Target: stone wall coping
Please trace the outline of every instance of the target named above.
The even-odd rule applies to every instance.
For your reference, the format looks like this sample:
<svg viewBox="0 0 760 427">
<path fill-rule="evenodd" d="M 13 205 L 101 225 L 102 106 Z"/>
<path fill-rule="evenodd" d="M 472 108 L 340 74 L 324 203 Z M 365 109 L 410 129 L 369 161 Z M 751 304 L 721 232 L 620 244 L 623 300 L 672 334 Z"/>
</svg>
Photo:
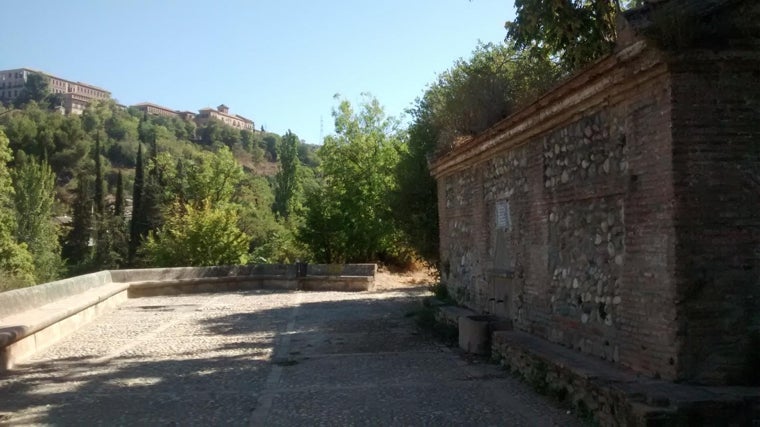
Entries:
<svg viewBox="0 0 760 427">
<path fill-rule="evenodd" d="M 128 282 L 129 289 L 140 288 L 147 288 L 180 285 L 206 284 L 213 283 L 232 283 L 256 281 L 276 279 L 286 279 L 286 277 L 279 275 L 254 275 L 250 276 L 234 276 L 212 277 L 183 278 L 177 279 L 151 280 Z"/>
<path fill-rule="evenodd" d="M 290 277 L 297 277 L 297 264 L 254 264 L 256 265 L 230 266 L 159 268 L 112 270 L 110 272 L 114 282 L 138 282 L 154 280 L 167 280 L 220 277 L 262 277 L 267 276 Z M 307 264 L 307 276 L 338 276 L 342 277 L 353 276 L 363 276 L 374 277 L 376 273 L 376 264 Z M 343 274 L 344 270 L 350 274 Z"/>
<path fill-rule="evenodd" d="M 0 348 L 4 347 L 84 310 L 128 289 L 129 285 L 124 283 L 110 283 L 75 295 L 69 296 L 47 304 L 15 314 L 0 318 Z"/>
<path fill-rule="evenodd" d="M 572 119 L 586 102 L 607 88 L 615 85 L 624 79 L 631 79 L 631 75 L 614 76 L 613 71 L 642 56 L 647 50 L 646 42 L 641 40 L 607 56 L 564 80 L 530 104 L 498 122 L 487 130 L 454 147 L 450 152 L 445 153 L 433 160 L 430 166 L 432 175 L 437 179 L 469 166 L 470 161 L 484 158 L 496 152 L 516 147 L 547 130 L 558 126 L 562 121 Z M 632 72 L 642 75 L 644 70 L 649 70 L 662 62 L 662 58 L 656 57 Z"/>
<path fill-rule="evenodd" d="M 101 272 L 87 274 L 29 287 L 17 289 L 0 293 L 0 319 L 54 302 L 67 297 L 84 293 L 91 289 L 96 289 L 102 286 L 113 282 L 110 271 L 99 271 Z"/>
</svg>

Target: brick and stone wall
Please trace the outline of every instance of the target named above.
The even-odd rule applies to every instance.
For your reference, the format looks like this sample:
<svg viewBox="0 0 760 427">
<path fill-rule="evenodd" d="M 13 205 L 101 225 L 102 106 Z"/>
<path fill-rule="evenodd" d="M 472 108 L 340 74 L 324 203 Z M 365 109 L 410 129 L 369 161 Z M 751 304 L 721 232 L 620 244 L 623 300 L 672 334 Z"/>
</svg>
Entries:
<svg viewBox="0 0 760 427">
<path fill-rule="evenodd" d="M 740 383 L 760 380 L 760 211 L 760 54 L 726 56 L 710 52 L 695 52 L 681 56 L 672 68 L 672 87 L 674 102 L 672 110 L 674 184 L 676 195 L 675 209 L 676 253 L 675 278 L 678 290 L 676 303 L 680 310 L 678 335 L 682 338 L 679 376 L 707 383 Z"/>
<path fill-rule="evenodd" d="M 565 346 L 618 363 L 653 377 L 712 383 L 735 383 L 748 362 L 739 353 L 750 353 L 751 332 L 759 330 L 760 206 L 760 93 L 758 87 L 760 64 L 738 51 L 732 64 L 695 53 L 696 62 L 663 52 L 639 41 L 576 75 L 532 105 L 497 124 L 494 128 L 435 160 L 432 170 L 438 181 L 442 279 L 461 303 L 476 310 L 511 318 L 516 328 Z"/>
</svg>

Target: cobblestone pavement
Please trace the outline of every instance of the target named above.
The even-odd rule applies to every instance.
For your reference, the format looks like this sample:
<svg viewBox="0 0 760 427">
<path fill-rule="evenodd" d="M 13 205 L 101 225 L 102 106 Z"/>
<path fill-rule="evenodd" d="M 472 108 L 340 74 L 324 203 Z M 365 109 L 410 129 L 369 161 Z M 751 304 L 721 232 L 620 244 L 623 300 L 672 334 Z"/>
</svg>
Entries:
<svg viewBox="0 0 760 427">
<path fill-rule="evenodd" d="M 411 425 L 575 425 L 579 422 L 492 364 L 470 360 L 421 333 L 406 313 L 418 306 L 420 289 L 359 293 L 295 293 L 260 291 L 131 299 L 115 311 L 105 315 L 39 355 L 10 375 L 0 376 L 0 425 L 52 424 L 57 425 Z"/>
</svg>

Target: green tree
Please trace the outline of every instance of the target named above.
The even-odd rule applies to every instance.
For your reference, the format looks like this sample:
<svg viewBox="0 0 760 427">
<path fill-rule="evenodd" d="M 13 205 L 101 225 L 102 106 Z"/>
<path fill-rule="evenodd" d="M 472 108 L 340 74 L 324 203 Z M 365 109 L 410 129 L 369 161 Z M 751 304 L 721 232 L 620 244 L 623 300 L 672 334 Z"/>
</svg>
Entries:
<svg viewBox="0 0 760 427">
<path fill-rule="evenodd" d="M 155 127 L 151 122 L 147 114 L 148 113 L 144 113 L 139 122 L 138 127 L 138 140 L 144 144 L 149 144 L 156 139 L 156 131 Z"/>
<path fill-rule="evenodd" d="M 398 187 L 390 201 L 394 214 L 397 227 L 405 233 L 407 245 L 413 248 L 419 256 L 431 263 L 436 263 L 438 256 L 438 221 L 436 184 L 429 171 L 428 163 L 435 155 L 448 149 L 459 139 L 470 137 L 488 128 L 549 88 L 561 75 L 559 68 L 546 57 L 534 57 L 509 45 L 484 44 L 478 46 L 467 60 L 459 60 L 433 83 L 410 111 L 412 121 L 408 129 L 408 149 L 400 152 L 400 160 L 395 172 Z"/>
<path fill-rule="evenodd" d="M 144 173 L 142 149 L 142 143 L 138 147 L 135 171 L 135 177 L 133 187 L 133 204 L 131 221 L 130 226 L 128 258 L 130 264 L 134 263 L 136 259 L 137 251 L 141 243 L 142 238 L 147 234 L 146 219 L 143 207 Z"/>
<path fill-rule="evenodd" d="M 45 102 L 50 94 L 47 78 L 43 75 L 38 73 L 29 73 L 25 82 L 24 87 L 19 95 L 14 99 L 14 105 L 19 108 L 27 104 L 28 102 L 33 101 L 39 104 Z"/>
<path fill-rule="evenodd" d="M 197 207 L 190 204 L 172 209 L 172 213 L 168 216 L 164 225 L 158 230 L 148 235 L 143 249 L 144 255 L 151 265 L 166 267 L 179 266 L 204 266 L 245 264 L 248 260 L 248 251 L 249 237 L 238 228 L 238 214 L 230 205 L 214 208 L 209 200 L 204 200 Z"/>
<path fill-rule="evenodd" d="M 77 177 L 77 185 L 75 193 L 75 200 L 72 207 L 72 227 L 67 237 L 64 247 L 64 257 L 73 265 L 78 266 L 75 271 L 86 270 L 91 266 L 89 264 L 92 258 L 93 209 L 92 186 L 93 186 L 92 177 L 82 171 Z"/>
<path fill-rule="evenodd" d="M 397 120 L 386 116 L 378 101 L 367 95 L 357 112 L 347 100 L 342 100 L 333 114 L 335 119 L 335 135 L 327 136 L 318 153 L 322 161 L 320 169 L 323 179 L 323 187 L 311 193 L 307 199 L 308 212 L 300 235 L 302 240 L 312 248 L 320 261 L 333 262 L 347 261 L 351 262 L 376 260 L 396 253 L 396 231 L 389 201 L 390 193 L 396 190 L 396 181 L 394 173 L 404 142 Z M 328 239 L 324 236 L 329 236 L 330 245 L 329 251 L 325 251 L 323 246 Z"/>
<path fill-rule="evenodd" d="M 345 227 L 346 216 L 340 211 L 340 207 L 331 200 L 335 195 L 324 184 L 308 189 L 305 193 L 305 204 L 307 208 L 304 219 L 304 224 L 298 230 L 298 239 L 308 246 L 315 260 L 319 262 L 332 262 L 345 261 L 347 257 L 347 235 Z"/>
<path fill-rule="evenodd" d="M 243 177 L 243 170 L 237 162 L 229 148 L 223 146 L 215 153 L 204 152 L 188 167 L 187 200 L 199 202 L 209 200 L 212 204 L 216 204 L 229 202 L 235 192 L 235 188 Z"/>
<path fill-rule="evenodd" d="M 469 59 L 460 59 L 448 70 L 440 74 L 437 80 L 429 87 L 412 112 L 416 116 L 423 113 L 433 128 L 438 142 L 437 146 L 444 149 L 452 145 L 460 138 L 474 135 L 485 130 L 514 111 L 515 107 L 531 100 L 554 84 L 561 76 L 560 70 L 547 57 L 534 57 L 520 51 L 509 45 L 481 44 L 476 47 Z"/>
<path fill-rule="evenodd" d="M 94 200 L 95 212 L 101 216 L 105 210 L 105 198 L 103 180 L 103 170 L 101 156 L 101 147 L 99 134 L 96 134 L 95 141 L 94 155 L 95 171 L 94 194 Z"/>
<path fill-rule="evenodd" d="M 621 10 L 621 0 L 515 0 L 516 20 L 506 23 L 508 38 L 516 43 L 518 48 L 526 49 L 538 57 L 553 56 L 567 70 L 577 69 L 612 51 L 616 38 L 616 19 Z"/>
<path fill-rule="evenodd" d="M 122 260 L 116 246 L 117 244 L 115 233 L 117 228 L 120 224 L 120 220 L 110 211 L 106 211 L 105 200 L 105 192 L 103 180 L 103 168 L 101 158 L 100 135 L 100 131 L 96 129 L 94 154 L 95 162 L 94 205 L 94 223 L 93 227 L 94 235 L 94 243 L 93 268 L 98 270 L 102 269 L 106 269 L 118 266 Z"/>
<path fill-rule="evenodd" d="M 82 127 L 81 120 L 77 115 L 64 116 L 41 109 L 36 102 L 30 101 L 21 109 L 0 117 L 0 125 L 4 125 L 6 134 L 10 140 L 11 149 L 15 152 L 22 151 L 31 156 L 38 158 L 46 158 L 55 173 L 60 183 L 66 183 L 74 177 L 76 171 L 89 166 L 91 159 L 88 155 L 91 141 Z"/>
<path fill-rule="evenodd" d="M 439 257 L 438 209 L 437 200 L 437 185 L 429 170 L 428 160 L 435 153 L 438 142 L 437 132 L 429 112 L 419 105 L 412 112 L 414 120 L 408 127 L 408 149 L 402 153 L 395 172 L 399 188 L 394 192 L 390 202 L 393 209 L 395 222 L 398 228 L 405 234 L 407 244 L 414 249 L 418 256 L 432 265 L 436 265 Z"/>
<path fill-rule="evenodd" d="M 17 241 L 26 245 L 34 260 L 35 283 L 43 283 L 57 279 L 63 270 L 63 261 L 61 257 L 61 247 L 59 241 L 59 230 L 52 220 L 55 191 L 55 176 L 50 167 L 46 162 L 29 158 L 19 151 L 16 161 L 16 167 L 13 172 L 14 196 L 14 202 L 17 226 L 15 236 Z"/>
<path fill-rule="evenodd" d="M 273 162 L 277 161 L 278 146 L 281 142 L 281 139 L 278 135 L 270 133 L 264 134 L 263 140 L 265 155 L 268 159 L 268 160 Z"/>
<path fill-rule="evenodd" d="M 18 244 L 13 236 L 17 229 L 13 212 L 13 198 L 14 191 L 10 173 L 7 165 L 11 158 L 11 152 L 9 148 L 9 142 L 1 128 L 0 131 L 0 290 L 6 290 L 15 287 L 29 285 L 34 282 L 34 266 L 32 256 L 28 251 L 25 244 Z"/>
<path fill-rule="evenodd" d="M 125 208 L 124 187 L 123 178 L 121 170 L 119 170 L 117 176 L 116 188 L 116 192 L 114 204 L 114 215 L 118 217 L 123 217 Z"/>
<path fill-rule="evenodd" d="M 275 177 L 275 190 L 274 211 L 283 218 L 288 218 L 294 209 L 294 204 L 298 195 L 299 189 L 299 161 L 298 154 L 299 138 L 289 130 L 282 139 L 279 149 L 279 155 L 281 167 Z"/>
<path fill-rule="evenodd" d="M 125 217 L 125 201 L 123 176 L 120 169 L 117 175 L 115 199 L 113 209 L 113 214 L 107 217 L 106 229 L 108 233 L 106 245 L 108 245 L 109 265 L 118 268 L 128 263 L 129 255 L 129 233 Z"/>
<path fill-rule="evenodd" d="M 159 163 L 159 155 L 158 151 L 157 134 L 152 134 L 150 143 L 151 151 L 147 170 L 148 172 L 144 184 L 141 209 L 143 213 L 144 227 L 143 236 L 149 232 L 158 229 L 163 222 L 163 216 L 162 212 L 165 198 L 164 191 L 165 183 L 164 185 L 163 169 Z"/>
</svg>

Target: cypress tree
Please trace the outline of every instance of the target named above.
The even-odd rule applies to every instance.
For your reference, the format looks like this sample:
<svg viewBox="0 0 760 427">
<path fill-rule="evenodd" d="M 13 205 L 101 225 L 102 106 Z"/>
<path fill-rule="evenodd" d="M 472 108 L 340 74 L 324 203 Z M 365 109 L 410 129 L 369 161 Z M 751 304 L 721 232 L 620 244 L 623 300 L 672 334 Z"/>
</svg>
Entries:
<svg viewBox="0 0 760 427">
<path fill-rule="evenodd" d="M 72 228 L 68 236 L 65 248 L 65 256 L 72 264 L 78 264 L 89 260 L 90 256 L 90 245 L 93 222 L 92 214 L 93 206 L 92 194 L 90 187 L 92 183 L 91 178 L 81 172 L 78 177 L 78 182 L 76 190 L 76 199 L 73 206 L 72 219 Z"/>
<path fill-rule="evenodd" d="M 149 231 L 155 230 L 159 228 L 163 222 L 161 211 L 161 196 L 163 192 L 157 178 L 149 175 L 145 181 L 141 208 L 143 221 L 143 228 L 141 231 L 143 237 L 147 235 Z"/>
<path fill-rule="evenodd" d="M 157 177 L 158 168 L 157 165 L 157 155 L 158 157 L 157 141 L 155 133 L 152 133 L 151 138 L 151 168 L 150 173 L 153 177 Z"/>
<path fill-rule="evenodd" d="M 145 227 L 143 231 L 143 237 L 147 236 L 150 231 L 159 229 L 163 222 L 161 211 L 162 198 L 164 185 L 157 161 L 158 152 L 155 132 L 151 136 L 151 149 L 149 169 L 144 186 L 142 205 L 142 210 L 144 213 L 145 223 Z"/>
<path fill-rule="evenodd" d="M 135 169 L 135 177 L 133 189 L 133 207 L 130 227 L 129 246 L 129 262 L 132 263 L 135 261 L 136 252 L 143 234 L 142 231 L 144 227 L 144 214 L 142 205 L 144 181 L 144 172 L 142 154 L 142 144 L 139 144 Z"/>
<path fill-rule="evenodd" d="M 94 152 L 95 160 L 95 188 L 94 192 L 95 210 L 98 215 L 102 215 L 105 209 L 104 193 L 103 180 L 103 176 L 100 151 L 101 152 L 100 140 L 98 131 L 95 140 L 95 154 Z"/>
<path fill-rule="evenodd" d="M 123 179 L 121 171 L 119 171 L 117 177 L 115 202 L 114 205 L 114 215 L 121 218 L 124 214 L 124 196 Z"/>
<path fill-rule="evenodd" d="M 274 211 L 283 218 L 287 219 L 290 215 L 293 209 L 294 200 L 299 190 L 298 173 L 299 166 L 298 149 L 299 142 L 297 136 L 289 130 L 282 138 L 279 148 L 279 156 L 281 167 L 275 177 L 275 192 Z"/>
<path fill-rule="evenodd" d="M 109 250 L 107 261 L 110 267 L 120 267 L 128 258 L 128 246 L 129 248 L 128 235 L 124 215 L 124 191 L 123 178 L 120 170 L 117 176 L 117 184 L 113 215 L 108 215 L 108 228 L 111 235 L 107 242 Z"/>
</svg>

